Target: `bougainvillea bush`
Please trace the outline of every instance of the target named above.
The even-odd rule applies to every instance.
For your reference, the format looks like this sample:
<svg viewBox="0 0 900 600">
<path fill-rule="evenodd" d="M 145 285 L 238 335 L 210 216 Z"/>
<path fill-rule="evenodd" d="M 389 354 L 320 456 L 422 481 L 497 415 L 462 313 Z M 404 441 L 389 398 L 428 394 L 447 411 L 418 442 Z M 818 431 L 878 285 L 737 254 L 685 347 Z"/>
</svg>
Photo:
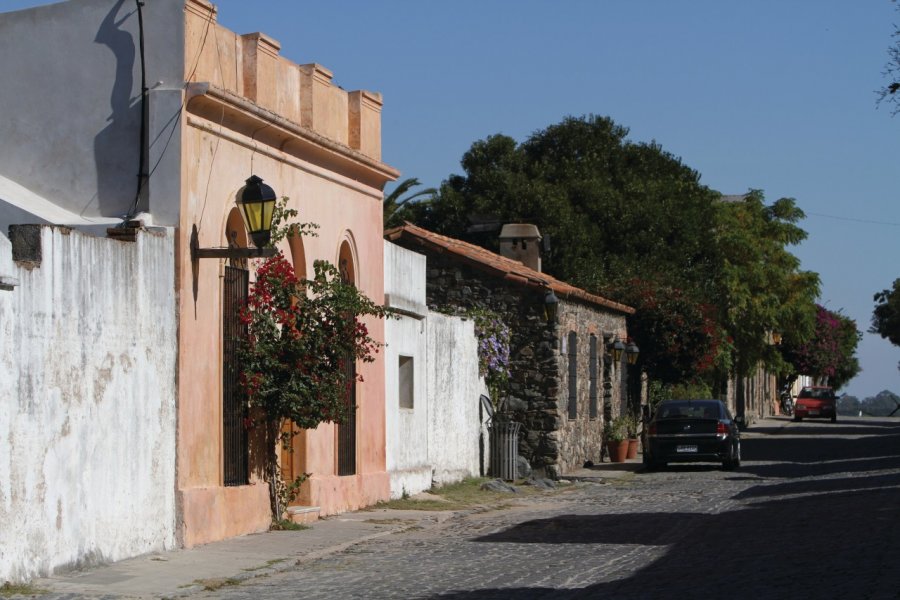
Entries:
<svg viewBox="0 0 900 600">
<path fill-rule="evenodd" d="M 792 364 L 797 374 L 808 375 L 820 382 L 838 389 L 860 371 L 858 361 L 854 355 L 862 334 L 857 330 L 855 321 L 836 312 L 831 311 L 820 305 L 816 305 L 816 320 L 814 334 L 810 339 L 796 346 L 787 344 L 783 350 L 786 360 Z"/>
<path fill-rule="evenodd" d="M 279 521 L 286 506 L 283 491 L 292 487 L 282 482 L 277 463 L 277 439 L 289 446 L 292 428 L 283 427 L 290 421 L 298 428 L 311 429 L 323 422 L 343 422 L 348 414 L 351 385 L 363 379 L 350 366 L 351 361 L 373 362 L 380 344 L 370 336 L 365 322 L 366 318 L 386 316 L 386 309 L 374 303 L 349 283 L 343 282 L 337 269 L 327 261 L 315 261 L 313 279 L 298 279 L 290 262 L 280 252 L 260 264 L 240 318 L 247 327 L 247 337 L 239 344 L 242 364 L 241 384 L 246 394 L 249 409 L 247 427 L 265 426 L 267 446 L 273 451 L 266 468 L 272 491 L 273 519 Z"/>
</svg>

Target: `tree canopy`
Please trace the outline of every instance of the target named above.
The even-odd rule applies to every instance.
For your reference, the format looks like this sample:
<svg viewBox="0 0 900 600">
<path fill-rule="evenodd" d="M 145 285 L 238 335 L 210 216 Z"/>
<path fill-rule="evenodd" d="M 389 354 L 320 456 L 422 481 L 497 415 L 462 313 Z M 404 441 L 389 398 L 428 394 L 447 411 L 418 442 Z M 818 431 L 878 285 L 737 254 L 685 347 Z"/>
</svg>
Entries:
<svg viewBox="0 0 900 600">
<path fill-rule="evenodd" d="M 873 311 L 871 326 L 868 332 L 880 335 L 895 345 L 900 346 L 900 277 L 893 282 L 892 290 L 886 289 L 874 294 L 875 307 Z M 900 369 L 900 363 L 897 368 Z"/>
<path fill-rule="evenodd" d="M 791 198 L 766 204 L 761 191 L 726 199 L 700 182 L 700 175 L 658 144 L 628 141 L 628 130 L 606 116 L 568 117 L 533 134 L 521 144 L 503 134 L 476 141 L 462 158 L 463 174 L 450 175 L 430 202 L 408 206 L 408 218 L 424 227 L 496 250 L 498 230 L 503 223 L 534 222 L 551 242 L 552 251 L 542 257 L 543 268 L 555 276 L 636 307 L 639 313 L 629 319 L 629 328 L 642 350 L 640 362 L 651 376 L 669 384 L 712 372 L 745 374 L 761 360 L 776 369 L 789 369 L 768 342 L 767 332 L 777 329 L 801 341 L 812 335 L 819 281 L 817 274 L 799 270 L 799 261 L 787 250 L 807 235 L 796 223 L 804 216 Z"/>
</svg>

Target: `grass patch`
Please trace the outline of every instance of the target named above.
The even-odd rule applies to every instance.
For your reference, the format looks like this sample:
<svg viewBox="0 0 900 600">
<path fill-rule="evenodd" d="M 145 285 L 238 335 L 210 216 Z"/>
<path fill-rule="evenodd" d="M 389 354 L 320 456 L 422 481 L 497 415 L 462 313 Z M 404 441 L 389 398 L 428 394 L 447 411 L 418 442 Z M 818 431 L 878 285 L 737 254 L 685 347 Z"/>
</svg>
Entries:
<svg viewBox="0 0 900 600">
<path fill-rule="evenodd" d="M 265 561 L 265 564 L 250 568 L 243 569 L 244 571 L 249 572 L 253 572 L 268 568 L 285 561 L 288 559 L 282 558 Z"/>
<path fill-rule="evenodd" d="M 38 595 L 48 592 L 48 590 L 42 589 L 29 584 L 16 584 L 9 582 L 4 582 L 0 587 L 0 597 L 10 597 L 18 595 Z"/>
<path fill-rule="evenodd" d="M 299 531 L 309 529 L 311 528 L 307 525 L 296 523 L 289 519 L 283 519 L 276 521 L 274 521 L 269 530 L 276 531 Z"/>
<path fill-rule="evenodd" d="M 417 499 L 413 497 L 407 497 L 377 504 L 374 508 L 384 509 L 433 511 L 458 510 L 481 507 L 492 509 L 504 508 L 509 506 L 510 501 L 518 497 L 538 494 L 543 491 L 530 486 L 519 486 L 517 494 L 490 491 L 480 489 L 481 485 L 491 479 L 485 478 L 469 478 L 457 483 L 448 485 L 438 488 L 432 488 L 428 493 L 438 498 Z"/>
<path fill-rule="evenodd" d="M 240 584 L 239 579 L 229 578 L 215 578 L 211 579 L 205 579 L 195 580 L 196 584 L 202 585 L 205 591 L 215 591 L 225 587 L 235 586 Z"/>
</svg>

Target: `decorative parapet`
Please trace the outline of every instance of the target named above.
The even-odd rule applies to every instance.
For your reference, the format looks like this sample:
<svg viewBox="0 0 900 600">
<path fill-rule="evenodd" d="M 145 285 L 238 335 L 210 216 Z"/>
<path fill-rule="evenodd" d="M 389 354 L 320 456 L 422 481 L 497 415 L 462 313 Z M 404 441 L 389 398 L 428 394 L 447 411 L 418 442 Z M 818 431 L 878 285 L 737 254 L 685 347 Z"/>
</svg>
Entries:
<svg viewBox="0 0 900 600">
<path fill-rule="evenodd" d="M 216 20 L 217 8 L 206 0 L 185 0 L 185 79 L 190 83 L 205 83 L 250 101 L 259 107 L 377 161 L 381 161 L 381 117 L 382 99 L 380 94 L 366 91 L 346 91 L 332 83 L 333 72 L 316 63 L 299 65 L 279 55 L 281 46 L 278 41 L 260 32 L 239 35 L 219 25 Z"/>
</svg>

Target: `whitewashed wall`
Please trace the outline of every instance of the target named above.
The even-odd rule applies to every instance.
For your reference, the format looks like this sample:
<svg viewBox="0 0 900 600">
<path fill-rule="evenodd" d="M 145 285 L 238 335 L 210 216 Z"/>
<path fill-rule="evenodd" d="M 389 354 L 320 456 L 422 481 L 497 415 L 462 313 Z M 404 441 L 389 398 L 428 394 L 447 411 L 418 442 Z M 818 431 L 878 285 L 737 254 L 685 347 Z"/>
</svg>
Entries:
<svg viewBox="0 0 900 600">
<path fill-rule="evenodd" d="M 426 319 L 428 332 L 427 392 L 429 399 L 428 432 L 428 457 L 433 470 L 434 485 L 439 485 L 459 481 L 468 476 L 478 476 L 481 472 L 479 442 L 483 429 L 480 414 L 480 395 L 488 393 L 483 380 L 478 373 L 477 342 L 472 321 L 431 312 Z M 485 438 L 483 454 L 489 457 L 489 444 Z"/>
<path fill-rule="evenodd" d="M 42 263 L 36 268 L 13 267 L 18 286 L 0 290 L 0 573 L 0 580 L 19 581 L 67 567 L 117 560 L 147 552 L 174 547 L 176 310 L 174 292 L 173 234 L 140 233 L 134 243 L 87 236 L 65 228 L 43 227 L 40 232 Z M 0 243 L 1 262 L 8 268 L 9 243 Z"/>
<path fill-rule="evenodd" d="M 479 475 L 479 397 L 485 387 L 478 374 L 477 349 L 472 322 L 431 312 L 425 306 L 425 279 L 426 261 L 424 256 L 385 241 L 385 303 L 400 312 L 400 317 L 386 321 L 386 428 L 387 448 L 386 463 L 391 479 L 391 497 L 395 498 L 424 491 L 435 485 L 458 481 L 465 477 Z M 414 363 L 414 408 L 401 408 L 399 400 L 399 361 L 401 356 L 413 357 Z"/>
<path fill-rule="evenodd" d="M 385 300 L 387 305 L 402 312 L 399 318 L 388 319 L 385 324 L 386 348 L 386 464 L 391 480 L 391 498 L 399 498 L 405 493 L 413 494 L 430 488 L 432 484 L 432 469 L 428 460 L 427 429 L 428 399 L 425 372 L 426 355 L 425 256 L 399 247 L 389 242 L 385 242 Z M 412 409 L 399 407 L 399 361 L 401 356 L 413 357 L 414 370 L 414 405 Z"/>
</svg>

